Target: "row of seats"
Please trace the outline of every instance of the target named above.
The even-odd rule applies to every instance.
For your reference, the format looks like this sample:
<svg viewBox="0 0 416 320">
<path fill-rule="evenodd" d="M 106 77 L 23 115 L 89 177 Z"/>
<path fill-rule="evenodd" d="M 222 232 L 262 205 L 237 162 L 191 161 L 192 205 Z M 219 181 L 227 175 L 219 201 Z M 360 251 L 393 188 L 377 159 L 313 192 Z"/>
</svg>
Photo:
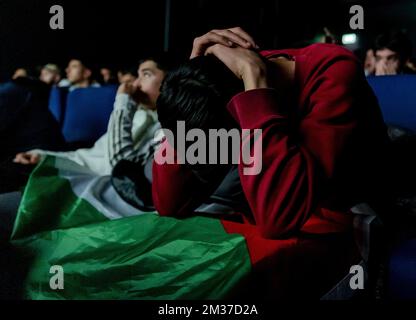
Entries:
<svg viewBox="0 0 416 320">
<path fill-rule="evenodd" d="M 49 109 L 59 124 L 65 140 L 68 144 L 91 145 L 102 135 L 107 131 L 107 127 L 110 115 L 112 111 L 117 88 L 117 86 L 109 85 L 111 86 L 80 88 L 70 91 L 66 88 L 52 87 L 49 102 Z"/>
<path fill-rule="evenodd" d="M 367 78 L 369 83 L 377 97 L 386 123 L 407 129 L 416 132 L 416 75 L 396 75 L 394 76 L 373 76 Z"/>
<path fill-rule="evenodd" d="M 52 88 L 50 95 L 49 108 L 53 115 L 60 125 L 64 136 L 67 142 L 92 142 L 99 138 L 106 131 L 109 117 L 111 113 L 117 88 L 116 86 L 106 86 L 97 88 L 88 88 L 76 89 L 70 92 L 66 89 L 56 87 Z M 410 130 L 416 132 L 416 76 L 412 75 L 401 75 L 399 76 L 369 77 L 368 81 L 379 100 L 385 121 L 390 124 L 405 128 Z"/>
</svg>

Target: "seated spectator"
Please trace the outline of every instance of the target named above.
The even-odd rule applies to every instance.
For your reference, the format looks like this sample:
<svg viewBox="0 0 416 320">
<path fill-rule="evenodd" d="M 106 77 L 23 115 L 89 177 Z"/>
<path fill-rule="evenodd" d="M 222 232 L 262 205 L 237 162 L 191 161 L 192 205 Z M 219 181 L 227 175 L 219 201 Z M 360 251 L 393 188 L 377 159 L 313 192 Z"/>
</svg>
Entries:
<svg viewBox="0 0 416 320">
<path fill-rule="evenodd" d="M 42 155 L 52 155 L 69 159 L 81 165 L 86 167 L 99 175 L 109 175 L 114 165 L 121 159 L 133 159 L 140 154 L 140 148 L 145 145 L 148 140 L 152 140 L 153 136 L 148 130 L 154 126 L 158 121 L 155 109 L 156 103 L 156 98 L 159 92 L 160 84 L 164 76 L 164 66 L 156 61 L 147 59 L 141 62 L 138 69 L 138 77 L 134 83 L 127 83 L 120 86 L 115 99 L 114 109 L 110 117 L 108 131 L 100 138 L 96 142 L 92 148 L 79 149 L 74 151 L 62 152 L 53 152 L 39 149 L 17 154 L 14 161 L 21 164 L 35 164 L 41 159 Z"/>
<path fill-rule="evenodd" d="M 242 141 L 241 150 L 248 146 L 257 159 L 256 150 L 261 149 L 262 170 L 256 175 L 244 175 L 245 163 L 238 164 L 242 187 L 251 211 L 245 213 L 246 219 L 256 225 L 264 238 L 282 239 L 310 234 L 318 238 L 330 234 L 344 236 L 352 233 L 351 207 L 360 202 L 373 203 L 378 197 L 377 191 L 387 139 L 387 133 L 377 101 L 364 76 L 359 62 L 353 54 L 345 48 L 331 44 L 316 44 L 300 49 L 269 50 L 258 53 L 249 49 L 255 47 L 254 41 L 241 28 L 211 32 L 195 40 L 191 60 L 168 74 L 163 83 L 157 105 L 159 120 L 163 128 L 175 133 L 178 119 L 185 121 L 186 129 L 201 128 L 207 133 L 209 128 L 244 129 L 262 129 L 261 139 L 247 146 L 249 139 Z M 178 163 L 178 151 L 173 148 L 171 141 L 165 140 L 155 155 L 153 166 L 153 202 L 159 214 L 180 217 L 191 216 L 219 185 L 227 171 L 226 165 L 200 164 Z M 161 164 L 167 152 L 173 149 L 175 164 Z"/>
<path fill-rule="evenodd" d="M 118 84 L 118 82 L 114 75 L 112 70 L 111 69 L 107 67 L 104 67 L 100 69 L 100 73 L 102 81 L 103 84 L 108 85 L 114 84 Z"/>
<path fill-rule="evenodd" d="M 93 76 L 93 68 L 89 62 L 85 59 L 81 59 L 75 58 L 77 59 L 71 59 L 68 64 L 67 68 L 65 69 L 67 78 L 70 84 L 69 91 L 73 90 L 77 88 L 98 87 L 100 86 L 95 80 Z"/>
<path fill-rule="evenodd" d="M 388 32 L 379 35 L 376 39 L 374 47 L 375 59 L 375 76 L 386 75 L 392 75 L 399 74 L 414 73 L 411 69 L 407 67 L 408 60 L 411 58 L 412 52 L 412 44 L 409 38 L 402 32 Z"/>
<path fill-rule="evenodd" d="M 60 70 L 58 66 L 54 64 L 47 64 L 41 68 L 39 79 L 49 85 L 57 85 L 61 80 L 61 74 Z"/>
<path fill-rule="evenodd" d="M 134 70 L 130 69 L 121 69 L 123 70 L 119 70 L 117 74 L 118 80 L 119 83 L 121 84 L 129 82 L 134 82 L 136 79 L 136 73 Z"/>
<path fill-rule="evenodd" d="M 60 132 L 59 127 L 54 118 L 48 109 L 49 87 L 44 83 L 36 79 L 19 77 L 16 80 L 0 84 L 0 147 L 1 151 L 0 164 L 0 192 L 5 192 L 5 190 L 13 189 L 26 180 L 28 168 L 23 168 L 15 164 L 11 161 L 17 153 L 22 152 L 36 148 L 43 148 L 51 150 L 57 150 L 62 145 L 64 140 Z"/>
<path fill-rule="evenodd" d="M 108 132 L 99 139 L 91 149 L 81 149 L 71 152 L 53 152 L 38 150 L 34 150 L 16 155 L 15 162 L 21 164 L 35 164 L 40 160 L 41 156 L 47 154 L 71 160 L 89 169 L 99 177 L 97 180 L 94 176 L 87 187 L 99 198 L 103 195 L 99 193 L 114 188 L 121 198 L 121 206 L 126 207 L 122 203 L 128 203 L 144 211 L 154 210 L 148 200 L 151 189 L 149 182 L 144 176 L 145 165 L 152 163 L 155 146 L 159 140 L 154 141 L 155 131 L 161 127 L 157 120 L 156 101 L 161 83 L 171 63 L 167 55 L 148 58 L 141 61 L 138 70 L 138 79 L 133 83 L 127 83 L 120 86 L 117 94 L 113 112 L 109 120 Z M 0 216 L 7 224 L 2 233 L 0 227 L 0 237 L 9 236 L 22 195 L 20 191 L 0 194 Z M 129 193 L 134 186 L 128 185 L 123 177 L 125 173 L 143 177 L 142 193 L 133 199 Z M 134 172 L 126 172 L 126 167 L 122 166 L 117 169 L 117 176 L 113 187 L 110 176 L 112 169 L 121 160 L 126 161 L 130 164 L 134 164 Z M 142 212 L 136 210 L 134 214 Z"/>
</svg>

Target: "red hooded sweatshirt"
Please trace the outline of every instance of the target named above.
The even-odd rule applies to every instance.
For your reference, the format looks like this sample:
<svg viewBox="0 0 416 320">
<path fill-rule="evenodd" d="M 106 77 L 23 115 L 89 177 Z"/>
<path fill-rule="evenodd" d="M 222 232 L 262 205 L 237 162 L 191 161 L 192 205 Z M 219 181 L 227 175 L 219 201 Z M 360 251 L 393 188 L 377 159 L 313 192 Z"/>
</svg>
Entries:
<svg viewBox="0 0 416 320">
<path fill-rule="evenodd" d="M 372 198 L 379 184 L 381 160 L 387 137 L 385 125 L 376 99 L 365 78 L 362 66 L 351 52 L 340 46 L 329 44 L 315 44 L 305 48 L 263 51 L 262 55 L 267 58 L 283 55 L 295 61 L 295 79 L 293 99 L 289 102 L 282 103 L 277 89 L 256 89 L 240 93 L 233 97 L 226 107 L 242 129 L 262 129 L 262 171 L 256 175 L 243 175 L 244 164 L 239 164 L 240 178 L 244 193 L 252 211 L 246 218 L 257 226 L 263 237 L 273 239 L 287 238 L 301 232 L 316 234 L 342 232 L 352 229 L 352 215 L 349 210 L 354 205 Z M 186 166 L 175 164 L 160 165 L 153 162 L 153 198 L 156 209 L 161 215 L 180 216 L 192 214 L 195 209 L 213 190 L 205 188 L 198 178 Z"/>
</svg>

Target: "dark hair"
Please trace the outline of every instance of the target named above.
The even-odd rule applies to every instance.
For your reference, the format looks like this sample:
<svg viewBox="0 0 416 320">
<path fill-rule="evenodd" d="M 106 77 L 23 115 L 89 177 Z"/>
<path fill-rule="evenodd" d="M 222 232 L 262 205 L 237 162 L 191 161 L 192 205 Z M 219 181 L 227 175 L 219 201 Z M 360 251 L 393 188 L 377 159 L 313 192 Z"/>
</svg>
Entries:
<svg viewBox="0 0 416 320">
<path fill-rule="evenodd" d="M 187 130 L 197 128 L 204 130 L 237 127 L 226 109 L 226 105 L 232 97 L 237 93 L 244 90 L 242 81 L 237 78 L 220 60 L 212 56 L 202 56 L 189 60 L 167 74 L 162 84 L 160 91 L 160 95 L 157 101 L 157 108 L 159 120 L 163 128 L 169 129 L 175 134 L 177 121 L 185 121 Z"/>
<path fill-rule="evenodd" d="M 139 65 L 146 61 L 154 61 L 156 64 L 157 68 L 165 72 L 167 72 L 171 70 L 175 67 L 177 66 L 176 60 L 174 56 L 172 54 L 165 52 L 161 52 L 163 53 L 157 53 L 150 55 L 147 56 L 139 61 Z"/>
<path fill-rule="evenodd" d="M 381 50 L 386 48 L 398 53 L 401 59 L 404 63 L 412 54 L 412 44 L 410 40 L 406 34 L 401 31 L 388 31 L 390 32 L 383 33 L 377 36 L 374 47 L 374 51 Z"/>
<path fill-rule="evenodd" d="M 95 81 L 100 81 L 100 79 L 101 75 L 100 75 L 98 63 L 96 58 L 89 55 L 75 52 L 75 53 L 69 55 L 68 58 L 69 56 L 68 63 L 72 60 L 76 60 L 80 61 L 84 68 L 88 69 L 91 71 L 91 75 L 89 79 L 90 83 L 92 83 Z"/>
<path fill-rule="evenodd" d="M 123 75 L 131 74 L 129 75 L 137 76 L 137 68 L 133 67 L 125 67 L 118 69 L 117 73 L 118 72 L 119 72 Z"/>
</svg>

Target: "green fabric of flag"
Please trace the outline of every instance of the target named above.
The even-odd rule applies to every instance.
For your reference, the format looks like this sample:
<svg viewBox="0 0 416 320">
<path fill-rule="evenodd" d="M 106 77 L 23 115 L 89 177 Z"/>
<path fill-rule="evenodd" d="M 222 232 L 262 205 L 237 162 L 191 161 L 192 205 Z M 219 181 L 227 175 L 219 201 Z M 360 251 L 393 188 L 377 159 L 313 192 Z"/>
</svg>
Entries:
<svg viewBox="0 0 416 320">
<path fill-rule="evenodd" d="M 12 243 L 24 256 L 29 268 L 24 285 L 25 298 L 30 299 L 220 299 L 228 296 L 242 279 L 250 272 L 251 265 L 244 236 L 237 234 L 227 234 L 219 220 L 202 217 L 195 217 L 182 220 L 166 217 L 161 217 L 155 213 L 147 213 L 112 219 L 102 213 L 85 194 L 94 188 L 89 185 L 82 192 L 82 198 L 74 190 L 75 183 L 68 180 L 68 168 L 72 167 L 74 174 L 84 174 L 81 168 L 76 172 L 77 166 L 66 162 L 66 177 L 61 176 L 60 162 L 55 157 L 47 157 L 33 172 L 26 187 L 13 230 Z M 57 265 L 63 268 L 63 289 L 51 289 L 50 281 L 54 274 L 50 272 L 50 268 Z M 111 206 L 105 209 L 111 210 Z"/>
</svg>

